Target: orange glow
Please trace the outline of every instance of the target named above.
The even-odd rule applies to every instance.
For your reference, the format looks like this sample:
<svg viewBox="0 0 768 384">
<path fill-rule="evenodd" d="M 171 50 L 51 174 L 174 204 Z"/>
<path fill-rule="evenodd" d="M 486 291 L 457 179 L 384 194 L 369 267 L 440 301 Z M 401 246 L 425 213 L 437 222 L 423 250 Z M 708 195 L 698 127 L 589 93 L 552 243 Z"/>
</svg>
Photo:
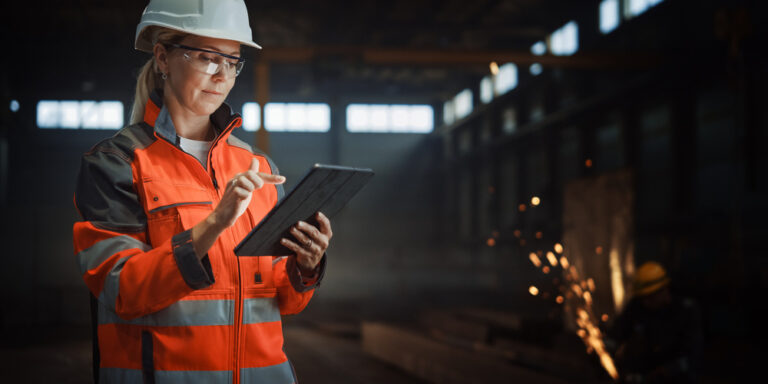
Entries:
<svg viewBox="0 0 768 384">
<path fill-rule="evenodd" d="M 499 235 L 499 231 L 493 231 L 492 233 L 492 237 L 497 238 L 498 238 L 500 234 Z"/>
<path fill-rule="evenodd" d="M 542 268 L 542 272 L 546 274 L 547 274 L 551 271 L 550 270 L 549 266 L 545 266 Z"/>
<path fill-rule="evenodd" d="M 526 209 L 527 208 L 525 204 L 519 204 L 518 209 L 520 212 L 524 212 Z"/>
<path fill-rule="evenodd" d="M 603 250 L 604 249 L 600 246 L 597 246 L 595 251 L 598 255 L 602 254 Z"/>
<path fill-rule="evenodd" d="M 487 244 L 490 248 L 491 247 L 495 246 L 496 243 L 494 238 L 488 238 L 487 240 Z"/>
<path fill-rule="evenodd" d="M 584 292 L 583 296 L 585 301 L 588 306 L 591 306 L 592 304 L 592 298 L 590 292 Z"/>
<path fill-rule="evenodd" d="M 595 284 L 593 279 L 591 278 L 590 277 L 587 281 L 587 285 L 590 291 L 595 291 Z"/>
<path fill-rule="evenodd" d="M 579 278 L 578 272 L 575 267 L 575 266 L 572 265 L 569 270 L 570 270 L 571 277 L 575 280 Z"/>
<path fill-rule="evenodd" d="M 590 159 L 586 159 L 585 161 L 585 165 L 587 168 L 591 168 L 593 164 L 592 160 Z"/>
<path fill-rule="evenodd" d="M 581 338 L 585 338 L 586 336 L 586 331 L 583 329 L 579 329 L 577 332 L 577 333 Z"/>
<path fill-rule="evenodd" d="M 492 75 L 497 75 L 499 71 L 499 67 L 497 63 L 494 61 L 492 62 L 491 62 L 489 66 Z"/>
<path fill-rule="evenodd" d="M 537 268 L 540 267 L 542 263 L 536 253 L 532 252 L 529 254 L 529 258 L 530 260 Z"/>
<path fill-rule="evenodd" d="M 539 292 L 538 288 L 534 286 L 530 286 L 529 289 L 529 293 L 534 296 L 538 295 Z"/>
<path fill-rule="evenodd" d="M 531 200 L 531 204 L 534 206 L 538 206 L 540 203 L 541 202 L 539 197 L 534 196 Z"/>
<path fill-rule="evenodd" d="M 560 258 L 560 262 L 562 266 L 564 269 L 568 269 L 569 268 L 569 264 L 567 258 L 564 256 Z"/>
<path fill-rule="evenodd" d="M 526 244 L 526 240 L 524 239 L 520 239 L 519 242 L 520 246 L 525 246 Z"/>
<path fill-rule="evenodd" d="M 556 301 L 558 304 L 562 304 L 564 301 L 564 300 L 563 296 L 558 296 L 556 297 Z"/>
<path fill-rule="evenodd" d="M 563 252 L 563 247 L 560 243 L 556 243 L 554 246 L 554 249 L 557 254 L 562 254 Z"/>
<path fill-rule="evenodd" d="M 513 233 L 514 236 L 518 238 L 521 237 L 521 231 L 519 230 L 514 230 Z"/>
<path fill-rule="evenodd" d="M 542 239 L 543 235 L 544 234 L 540 231 L 537 231 L 535 234 L 536 239 Z"/>
<path fill-rule="evenodd" d="M 573 292 L 577 294 L 578 296 L 582 296 L 583 292 L 582 288 L 577 284 L 573 284 L 572 287 Z"/>
<path fill-rule="evenodd" d="M 551 266 L 557 266 L 558 262 L 557 259 L 554 254 L 551 251 L 546 253 L 546 255 L 549 262 Z"/>
<path fill-rule="evenodd" d="M 609 316 L 607 314 L 603 314 L 601 317 L 601 319 L 603 322 L 607 322 L 609 320 Z"/>
</svg>

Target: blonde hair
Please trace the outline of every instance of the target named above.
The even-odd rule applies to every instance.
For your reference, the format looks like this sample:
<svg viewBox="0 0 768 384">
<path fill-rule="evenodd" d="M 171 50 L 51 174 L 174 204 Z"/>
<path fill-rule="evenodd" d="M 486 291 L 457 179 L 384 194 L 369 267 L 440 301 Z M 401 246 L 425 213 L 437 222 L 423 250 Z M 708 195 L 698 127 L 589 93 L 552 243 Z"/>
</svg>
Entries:
<svg viewBox="0 0 768 384">
<path fill-rule="evenodd" d="M 141 67 L 138 75 L 133 105 L 131 111 L 130 124 L 136 124 L 144 120 L 145 107 L 151 92 L 156 89 L 163 87 L 163 80 L 160 75 L 154 55 Z M 153 27 L 143 32 L 151 34 L 153 47 L 157 42 L 166 45 L 181 42 L 188 34 L 178 31 L 160 27 Z"/>
</svg>

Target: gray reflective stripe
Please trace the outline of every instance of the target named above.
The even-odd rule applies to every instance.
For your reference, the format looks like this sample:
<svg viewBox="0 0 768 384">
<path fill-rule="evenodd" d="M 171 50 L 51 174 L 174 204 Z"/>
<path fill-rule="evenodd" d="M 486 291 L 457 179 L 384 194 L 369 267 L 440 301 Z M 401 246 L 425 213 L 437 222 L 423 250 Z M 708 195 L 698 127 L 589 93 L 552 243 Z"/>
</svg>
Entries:
<svg viewBox="0 0 768 384">
<path fill-rule="evenodd" d="M 151 326 L 193 326 L 216 325 L 232 325 L 234 317 L 234 300 L 182 300 L 174 303 L 160 311 L 130 320 L 124 320 L 111 310 L 99 304 L 98 324 L 108 324 L 112 323 Z"/>
<path fill-rule="evenodd" d="M 259 383 L 282 384 L 293 384 L 295 381 L 292 368 L 289 361 L 279 364 L 265 367 L 253 368 L 241 368 L 241 383 Z"/>
<path fill-rule="evenodd" d="M 143 381 L 142 372 L 140 369 L 129 369 L 105 367 L 99 367 L 99 382 L 102 383 L 140 383 Z"/>
<path fill-rule="evenodd" d="M 103 289 L 98 298 L 100 302 L 105 304 L 111 308 L 114 308 L 119 292 L 119 276 L 125 263 L 133 255 L 120 258 L 115 264 L 106 277 Z"/>
<path fill-rule="evenodd" d="M 287 257 L 288 256 L 280 256 L 280 257 L 273 259 L 272 264 L 273 266 L 277 263 L 283 259 Z"/>
<path fill-rule="evenodd" d="M 155 384 L 171 383 L 198 384 L 196 383 L 205 384 L 232 383 L 232 371 L 169 371 L 155 370 Z"/>
<path fill-rule="evenodd" d="M 155 208 L 149 211 L 149 213 L 153 213 L 166 209 L 179 206 L 188 205 L 210 205 L 213 203 L 210 201 L 202 201 L 200 202 L 185 202 L 166 205 Z"/>
<path fill-rule="evenodd" d="M 119 252 L 129 249 L 136 248 L 145 252 L 151 249 L 149 245 L 127 235 L 122 235 L 102 240 L 77 254 L 77 258 L 81 274 L 98 266 L 110 257 Z"/>
<path fill-rule="evenodd" d="M 257 298 L 245 299 L 243 305 L 243 324 L 247 324 L 268 322 L 279 321 L 281 318 L 276 298 Z"/>
<path fill-rule="evenodd" d="M 232 383 L 232 371 L 169 371 L 155 370 L 155 384 L 170 383 L 188 383 L 192 384 L 199 383 L 210 383 L 214 384 L 221 383 Z M 128 383 L 133 384 L 143 382 L 142 371 L 137 369 L 109 368 L 101 367 L 99 373 L 99 382 L 112 384 L 115 383 Z"/>
</svg>

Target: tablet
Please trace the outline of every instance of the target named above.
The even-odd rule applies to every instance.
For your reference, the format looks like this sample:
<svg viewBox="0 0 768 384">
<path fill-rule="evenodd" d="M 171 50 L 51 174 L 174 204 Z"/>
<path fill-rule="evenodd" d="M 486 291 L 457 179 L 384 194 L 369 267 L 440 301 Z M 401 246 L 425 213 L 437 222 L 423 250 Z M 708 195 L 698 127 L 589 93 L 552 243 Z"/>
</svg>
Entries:
<svg viewBox="0 0 768 384">
<path fill-rule="evenodd" d="M 295 239 L 289 232 L 290 228 L 300 220 L 315 226 L 319 225 L 314 216 L 318 210 L 330 219 L 347 204 L 350 199 L 366 184 L 374 174 L 372 170 L 367 168 L 355 168 L 333 165 L 314 164 L 307 172 L 295 187 L 268 212 L 265 216 L 235 248 L 235 255 L 240 256 L 258 256 L 271 255 L 276 256 L 291 255 L 295 253 L 280 243 L 281 238 L 285 237 L 291 239 Z"/>
</svg>

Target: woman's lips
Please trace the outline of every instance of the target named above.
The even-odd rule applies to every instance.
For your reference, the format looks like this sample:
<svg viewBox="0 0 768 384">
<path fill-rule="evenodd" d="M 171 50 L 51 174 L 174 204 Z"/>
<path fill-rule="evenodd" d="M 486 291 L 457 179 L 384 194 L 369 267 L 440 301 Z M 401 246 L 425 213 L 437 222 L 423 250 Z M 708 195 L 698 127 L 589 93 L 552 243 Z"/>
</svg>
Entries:
<svg viewBox="0 0 768 384">
<path fill-rule="evenodd" d="M 223 94 L 215 91 L 205 90 L 203 90 L 204 94 L 205 93 L 216 95 L 221 95 Z"/>
</svg>

